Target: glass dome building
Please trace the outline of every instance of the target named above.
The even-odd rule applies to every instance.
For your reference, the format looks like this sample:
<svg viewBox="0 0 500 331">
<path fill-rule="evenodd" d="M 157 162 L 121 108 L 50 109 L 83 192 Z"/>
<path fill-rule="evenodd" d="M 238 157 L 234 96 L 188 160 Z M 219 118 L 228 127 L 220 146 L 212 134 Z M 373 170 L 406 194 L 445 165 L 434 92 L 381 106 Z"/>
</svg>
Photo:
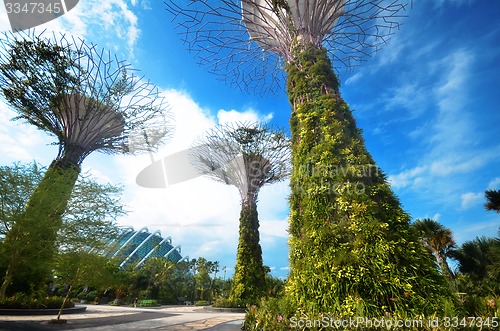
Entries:
<svg viewBox="0 0 500 331">
<path fill-rule="evenodd" d="M 176 262 L 180 261 L 183 258 L 181 254 L 181 245 L 174 246 L 171 237 L 162 238 L 160 230 L 150 233 L 146 226 L 137 231 L 134 230 L 133 227 L 124 227 L 122 232 L 114 239 L 110 241 L 105 250 L 106 256 L 120 260 L 119 266 L 123 268 L 128 267 L 132 267 L 136 268 L 141 266 L 148 258 L 162 258 Z M 184 256 L 184 259 L 189 258 Z"/>
</svg>

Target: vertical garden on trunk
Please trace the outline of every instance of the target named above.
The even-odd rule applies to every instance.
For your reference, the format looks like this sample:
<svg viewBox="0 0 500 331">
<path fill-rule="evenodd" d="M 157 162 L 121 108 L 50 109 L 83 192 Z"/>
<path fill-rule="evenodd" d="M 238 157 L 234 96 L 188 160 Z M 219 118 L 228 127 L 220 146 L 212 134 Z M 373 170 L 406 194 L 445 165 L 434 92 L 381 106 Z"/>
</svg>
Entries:
<svg viewBox="0 0 500 331">
<path fill-rule="evenodd" d="M 448 288 L 420 243 L 410 232 L 409 225 L 410 217 L 404 212 L 386 180 L 385 176 L 366 149 L 364 141 L 348 106 L 339 95 L 339 84 L 325 49 L 310 45 L 304 46 L 298 45 L 292 60 L 287 65 L 289 99 L 293 109 L 290 121 L 292 136 L 292 166 L 290 206 L 290 274 L 286 289 L 287 296 L 301 311 L 320 312 L 346 316 L 362 313 L 369 316 L 381 316 L 398 312 L 410 314 L 432 313 L 438 308 L 437 303 L 450 296 Z"/>
</svg>

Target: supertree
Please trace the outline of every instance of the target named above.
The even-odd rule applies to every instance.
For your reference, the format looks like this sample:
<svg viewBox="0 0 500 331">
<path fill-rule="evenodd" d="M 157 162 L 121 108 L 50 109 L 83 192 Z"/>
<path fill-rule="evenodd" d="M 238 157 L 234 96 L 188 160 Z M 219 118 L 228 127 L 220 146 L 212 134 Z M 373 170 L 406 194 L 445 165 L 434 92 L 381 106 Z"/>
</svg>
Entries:
<svg viewBox="0 0 500 331">
<path fill-rule="evenodd" d="M 191 150 L 190 159 L 192 163 L 199 172 L 215 180 L 226 184 L 235 186 L 239 191 L 241 199 L 241 209 L 239 221 L 239 237 L 235 271 L 230 296 L 230 300 L 235 303 L 256 303 L 264 293 L 265 283 L 265 270 L 263 264 L 259 233 L 259 222 L 257 209 L 258 193 L 263 186 L 284 180 L 290 174 L 290 142 L 283 130 L 275 129 L 265 124 L 253 123 L 238 123 L 219 126 L 210 130 L 197 140 L 195 146 Z"/>
<path fill-rule="evenodd" d="M 56 234 L 61 226 L 61 218 L 81 169 L 82 162 L 91 152 L 98 151 L 109 154 L 143 150 L 148 151 L 153 150 L 171 130 L 168 105 L 164 101 L 156 87 L 136 74 L 129 64 L 114 57 L 110 53 L 82 40 L 64 35 L 37 33 L 32 30 L 25 33 L 5 33 L 0 41 L 0 83 L 4 100 L 17 115 L 15 119 L 22 120 L 55 137 L 59 148 L 58 155 L 51 164 L 20 215 L 6 236 L 1 247 L 5 275 L 0 292 L 0 300 L 4 297 L 8 286 L 16 273 L 22 273 L 25 278 L 44 282 L 51 268 L 49 262 L 54 255 Z"/>
<path fill-rule="evenodd" d="M 334 68 L 350 68 L 378 49 L 399 26 L 406 4 L 399 0 L 198 0 L 184 1 L 168 0 L 165 5 L 177 23 L 182 38 L 205 66 L 240 89 L 262 94 L 278 91 L 282 79 L 286 76 L 288 96 L 292 107 L 290 122 L 292 137 L 292 164 L 289 233 L 289 250 L 290 272 L 286 286 L 286 296 L 298 311 L 309 315 L 329 313 L 338 316 L 350 316 L 357 312 L 374 316 L 398 313 L 425 314 L 439 308 L 438 301 L 451 297 L 446 283 L 417 239 L 409 230 L 410 217 L 403 210 L 386 179 L 367 150 L 361 133 L 349 108 L 340 95 L 339 84 Z"/>
</svg>

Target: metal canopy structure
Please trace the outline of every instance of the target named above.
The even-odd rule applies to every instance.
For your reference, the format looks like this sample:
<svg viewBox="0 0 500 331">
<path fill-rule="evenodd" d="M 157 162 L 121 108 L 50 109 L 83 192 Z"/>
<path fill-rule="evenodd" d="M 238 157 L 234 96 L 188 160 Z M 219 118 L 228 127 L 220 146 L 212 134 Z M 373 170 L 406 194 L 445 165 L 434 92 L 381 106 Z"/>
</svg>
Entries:
<svg viewBox="0 0 500 331">
<path fill-rule="evenodd" d="M 399 26 L 407 5 L 406 0 L 185 0 L 165 0 L 166 7 L 176 25 L 181 38 L 203 66 L 230 85 L 253 94 L 265 95 L 283 92 L 285 77 L 283 67 L 290 57 L 294 46 L 298 42 L 309 42 L 319 47 L 325 47 L 337 71 L 346 71 L 362 62 L 364 58 L 377 51 Z"/>
<path fill-rule="evenodd" d="M 287 57 L 289 53 L 290 46 L 295 38 L 320 46 L 325 35 L 329 34 L 336 24 L 339 18 L 344 12 L 345 0 L 283 0 L 284 8 L 278 8 L 271 2 L 267 0 L 241 0 L 242 16 L 242 20 L 248 31 L 251 40 L 256 41 L 263 50 L 272 52 Z"/>
</svg>

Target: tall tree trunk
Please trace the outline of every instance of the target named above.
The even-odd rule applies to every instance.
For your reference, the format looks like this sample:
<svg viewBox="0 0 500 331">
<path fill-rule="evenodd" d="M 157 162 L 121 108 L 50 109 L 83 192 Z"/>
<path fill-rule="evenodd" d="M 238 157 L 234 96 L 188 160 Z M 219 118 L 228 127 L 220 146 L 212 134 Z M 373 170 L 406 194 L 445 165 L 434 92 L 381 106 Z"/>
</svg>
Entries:
<svg viewBox="0 0 500 331">
<path fill-rule="evenodd" d="M 80 167 L 64 162 L 54 161 L 50 166 L 29 200 L 22 214 L 17 217 L 12 228 L 7 234 L 2 247 L 2 253 L 6 258 L 8 266 L 3 281 L 2 290 L 6 291 L 10 283 L 9 279 L 16 283 L 32 285 L 36 287 L 44 283 L 51 272 L 51 262 L 57 249 L 55 243 L 58 231 L 62 224 L 62 215 L 65 210 L 73 188 L 80 172 Z"/>
<path fill-rule="evenodd" d="M 66 303 L 68 300 L 70 296 L 70 293 L 72 288 L 72 284 L 70 284 L 68 288 L 67 292 L 60 308 L 57 316 L 57 320 L 61 320 L 60 319 L 61 316 Z M 77 269 L 77 275 L 79 270 L 80 269 Z"/>
<path fill-rule="evenodd" d="M 239 234 L 239 239 L 235 271 L 230 296 L 231 300 L 241 300 L 245 303 L 256 303 L 264 293 L 265 283 L 265 272 L 263 267 L 262 252 L 259 240 L 259 224 L 256 201 L 253 195 L 243 201 L 242 208 L 240 215 Z"/>
<path fill-rule="evenodd" d="M 289 98 L 293 108 L 290 122 L 292 134 L 292 166 L 290 208 L 290 273 L 286 288 L 287 294 L 302 310 L 329 313 L 345 316 L 361 303 L 364 307 L 366 315 L 381 316 L 388 310 L 413 310 L 422 313 L 425 307 L 433 307 L 428 303 L 450 295 L 443 279 L 420 243 L 409 231 L 409 217 L 402 209 L 385 178 L 366 149 L 364 141 L 348 106 L 340 97 L 339 84 L 325 50 L 309 46 L 302 49 L 297 48 L 294 60 L 287 65 Z"/>
<path fill-rule="evenodd" d="M 442 274 L 444 276 L 449 280 L 453 279 L 453 275 L 447 263 L 446 258 L 439 250 L 433 249 L 432 248 L 433 255 L 434 255 L 439 266 Z"/>
<path fill-rule="evenodd" d="M 12 268 L 12 264 L 9 264 L 7 267 L 2 284 L 0 288 L 0 302 L 2 302 L 5 300 L 6 296 L 6 291 L 12 279 L 12 271 L 11 273 Z"/>
</svg>

